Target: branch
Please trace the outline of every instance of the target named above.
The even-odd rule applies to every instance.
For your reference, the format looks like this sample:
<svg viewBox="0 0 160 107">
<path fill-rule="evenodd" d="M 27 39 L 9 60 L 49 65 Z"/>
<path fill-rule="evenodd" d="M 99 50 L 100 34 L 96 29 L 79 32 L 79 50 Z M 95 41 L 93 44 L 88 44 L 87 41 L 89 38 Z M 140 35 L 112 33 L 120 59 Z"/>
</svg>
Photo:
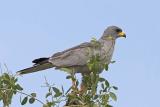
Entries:
<svg viewBox="0 0 160 107">
<path fill-rule="evenodd" d="M 1 90 L 11 90 L 22 94 L 30 97 L 34 97 L 33 96 L 20 91 L 11 89 L 1 88 L 0 89 Z M 34 99 L 36 100 L 40 103 L 44 105 L 45 105 L 42 101 L 36 98 Z"/>
</svg>

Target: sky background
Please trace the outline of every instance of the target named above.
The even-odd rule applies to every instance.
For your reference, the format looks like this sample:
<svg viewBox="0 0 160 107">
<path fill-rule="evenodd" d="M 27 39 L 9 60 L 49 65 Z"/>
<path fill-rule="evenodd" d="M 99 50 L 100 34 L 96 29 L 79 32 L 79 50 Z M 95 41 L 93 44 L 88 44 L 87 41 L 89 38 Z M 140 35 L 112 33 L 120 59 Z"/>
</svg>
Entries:
<svg viewBox="0 0 160 107">
<path fill-rule="evenodd" d="M 33 66 L 31 62 L 33 59 L 45 56 L 50 56 L 54 53 L 71 47 L 79 44 L 83 42 L 88 41 L 93 37 L 99 38 L 107 27 L 107 26 L 114 25 L 121 27 L 127 34 L 127 39 L 122 38 L 117 40 L 113 58 L 111 59 L 117 61 L 110 66 L 109 72 L 102 73 L 102 76 L 109 80 L 111 84 L 116 86 L 120 89 L 117 91 L 118 101 L 114 103 L 114 107 L 159 107 L 160 105 L 159 101 L 160 91 L 160 39 L 160 1 L 158 0 L 85 0 L 0 0 L 0 61 L 2 65 L 6 63 L 10 71 L 15 74 L 16 71 L 27 67 Z M 46 88 L 41 87 L 44 83 L 44 75 L 50 83 L 55 83 L 57 87 L 61 87 L 62 84 L 67 89 L 70 85 L 70 81 L 65 79 L 66 73 L 57 70 L 51 69 L 46 71 L 25 75 L 19 78 L 19 82 L 24 88 L 26 93 L 37 92 L 40 99 L 44 101 L 45 93 L 47 92 Z M 21 107 L 18 96 L 14 98 L 13 103 L 10 107 Z M 23 107 L 38 107 L 42 106 L 38 102 L 32 105 L 27 104 Z M 0 106 L 2 106 L 1 102 Z"/>
</svg>

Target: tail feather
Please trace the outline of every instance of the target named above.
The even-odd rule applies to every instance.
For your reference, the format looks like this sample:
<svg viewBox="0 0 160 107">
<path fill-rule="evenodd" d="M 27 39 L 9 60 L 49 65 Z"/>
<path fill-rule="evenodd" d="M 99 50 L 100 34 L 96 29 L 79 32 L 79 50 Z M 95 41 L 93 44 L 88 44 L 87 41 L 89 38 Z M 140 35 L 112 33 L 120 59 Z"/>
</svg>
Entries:
<svg viewBox="0 0 160 107">
<path fill-rule="evenodd" d="M 48 62 L 49 58 L 43 57 L 41 58 L 39 58 L 32 61 L 32 62 L 36 64 L 40 64 Z"/>
<path fill-rule="evenodd" d="M 38 64 L 32 67 L 21 70 L 17 72 L 17 75 L 21 75 L 31 73 L 36 72 L 47 69 L 54 67 L 51 63 L 47 62 L 48 63 Z"/>
</svg>

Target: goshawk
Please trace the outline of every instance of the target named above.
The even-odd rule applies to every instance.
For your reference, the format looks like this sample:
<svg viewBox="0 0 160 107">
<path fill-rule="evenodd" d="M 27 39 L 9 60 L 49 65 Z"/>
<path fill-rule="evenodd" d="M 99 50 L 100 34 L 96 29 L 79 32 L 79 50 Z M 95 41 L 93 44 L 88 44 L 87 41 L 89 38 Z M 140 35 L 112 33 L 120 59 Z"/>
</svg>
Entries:
<svg viewBox="0 0 160 107">
<path fill-rule="evenodd" d="M 94 43 L 90 42 L 85 42 L 79 45 L 63 51 L 62 52 L 58 52 L 54 54 L 50 57 L 45 57 L 36 59 L 32 61 L 34 64 L 33 66 L 19 71 L 18 70 L 17 74 L 21 75 L 35 72 L 51 68 L 54 68 L 67 71 L 68 72 L 81 73 L 83 74 L 91 72 L 87 65 L 88 60 L 94 55 L 97 54 L 100 56 L 100 61 L 103 65 L 103 63 L 108 64 L 111 62 L 112 55 L 114 50 L 115 42 L 116 39 L 120 37 L 126 37 L 125 33 L 121 31 L 123 30 L 122 29 L 116 26 L 109 26 L 104 32 L 102 36 L 97 42 L 99 45 L 97 48 Z M 100 71 L 98 72 L 103 72 L 103 68 L 102 68 L 98 70 Z"/>
</svg>

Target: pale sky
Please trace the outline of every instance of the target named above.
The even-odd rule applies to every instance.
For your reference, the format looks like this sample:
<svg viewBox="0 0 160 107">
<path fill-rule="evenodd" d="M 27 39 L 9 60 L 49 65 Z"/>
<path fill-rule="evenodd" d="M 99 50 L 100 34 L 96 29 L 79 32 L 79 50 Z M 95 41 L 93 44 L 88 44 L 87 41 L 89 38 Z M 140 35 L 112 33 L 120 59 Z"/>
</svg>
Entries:
<svg viewBox="0 0 160 107">
<path fill-rule="evenodd" d="M 36 58 L 49 56 L 58 51 L 63 51 L 63 50 L 79 44 L 83 42 L 88 41 L 93 37 L 99 38 L 107 27 L 107 26 L 114 25 L 121 27 L 127 34 L 127 39 L 117 39 L 116 46 L 112 60 L 117 61 L 110 66 L 109 72 L 102 73 L 102 76 L 109 80 L 112 85 L 116 85 L 119 89 L 117 92 L 118 97 L 118 101 L 113 103 L 115 107 L 159 107 L 160 85 L 160 37 L 160 11 L 159 0 L 116 0 L 44 0 L 0 0 L 0 63 L 6 63 L 9 69 L 14 73 L 18 70 L 32 66 L 31 61 Z M 26 93 L 37 92 L 40 99 L 44 100 L 46 89 L 41 87 L 45 81 L 43 80 L 45 75 L 50 83 L 55 83 L 57 87 L 61 87 L 62 84 L 67 89 L 70 85 L 70 81 L 65 79 L 67 73 L 57 70 L 51 69 L 40 72 L 26 75 L 19 78 L 19 82 L 24 88 Z M 18 95 L 13 100 L 11 107 L 21 107 Z M 28 104 L 23 107 L 38 107 L 42 106 L 38 102 L 32 105 Z"/>
</svg>

